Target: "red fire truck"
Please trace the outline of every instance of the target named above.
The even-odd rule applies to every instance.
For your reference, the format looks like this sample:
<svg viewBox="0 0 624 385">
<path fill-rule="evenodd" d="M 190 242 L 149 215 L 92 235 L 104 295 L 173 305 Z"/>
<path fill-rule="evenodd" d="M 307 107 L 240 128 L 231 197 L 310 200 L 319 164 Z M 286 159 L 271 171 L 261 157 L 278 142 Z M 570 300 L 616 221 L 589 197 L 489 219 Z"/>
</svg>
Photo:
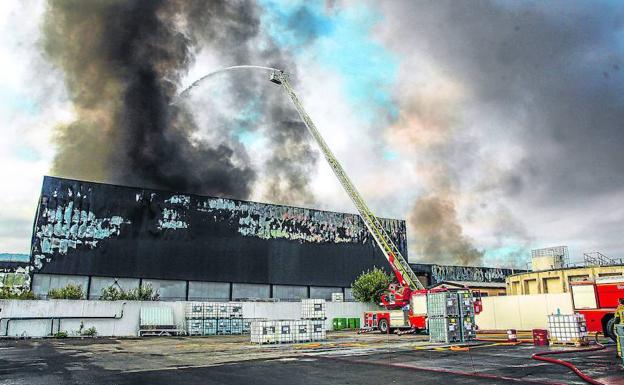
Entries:
<svg viewBox="0 0 624 385">
<path fill-rule="evenodd" d="M 369 311 L 364 313 L 364 328 L 370 330 L 377 330 L 382 333 L 390 333 L 396 330 L 409 330 L 418 331 L 427 329 L 427 311 L 426 298 L 427 290 L 417 290 L 411 292 L 411 296 L 409 308 L 401 309 L 389 309 L 378 311 Z"/>
<path fill-rule="evenodd" d="M 615 336 L 614 325 L 618 322 L 623 322 L 615 318 L 615 313 L 620 301 L 624 299 L 624 277 L 620 276 L 618 277 L 598 278 L 595 282 L 589 281 L 574 282 L 570 284 L 573 307 L 576 312 L 584 315 L 587 325 L 588 332 L 599 332 L 615 340 Z"/>
<path fill-rule="evenodd" d="M 382 333 L 392 333 L 396 330 L 415 332 L 423 331 L 427 329 L 427 303 L 426 299 L 427 293 L 450 290 L 445 288 L 425 290 L 413 290 L 411 294 L 409 305 L 401 309 L 389 309 L 377 311 L 369 311 L 364 313 L 364 329 L 373 330 L 377 330 Z M 476 314 L 480 313 L 482 309 L 482 302 L 479 292 L 474 292 L 469 299 L 473 304 Z"/>
</svg>

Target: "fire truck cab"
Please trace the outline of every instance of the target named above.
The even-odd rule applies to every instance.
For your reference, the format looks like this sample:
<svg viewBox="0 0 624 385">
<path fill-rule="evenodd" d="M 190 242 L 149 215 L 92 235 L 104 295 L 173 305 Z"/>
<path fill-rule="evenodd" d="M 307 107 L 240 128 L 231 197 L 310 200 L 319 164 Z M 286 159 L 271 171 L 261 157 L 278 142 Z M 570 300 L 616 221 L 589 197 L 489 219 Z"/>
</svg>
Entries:
<svg viewBox="0 0 624 385">
<path fill-rule="evenodd" d="M 409 305 L 401 309 L 391 310 L 369 311 L 364 313 L 364 329 L 377 330 L 382 333 L 392 333 L 397 330 L 404 330 L 423 331 L 427 329 L 427 324 L 426 320 L 427 314 L 427 305 L 426 298 L 427 290 L 412 291 Z"/>
<path fill-rule="evenodd" d="M 617 277 L 611 277 L 597 278 L 595 282 L 591 281 L 574 282 L 570 284 L 570 290 L 572 298 L 572 303 L 574 311 L 585 316 L 588 332 L 599 332 L 615 340 L 615 324 L 623 321 L 616 318 L 616 310 L 623 299 L 624 301 L 624 276 Z"/>
</svg>

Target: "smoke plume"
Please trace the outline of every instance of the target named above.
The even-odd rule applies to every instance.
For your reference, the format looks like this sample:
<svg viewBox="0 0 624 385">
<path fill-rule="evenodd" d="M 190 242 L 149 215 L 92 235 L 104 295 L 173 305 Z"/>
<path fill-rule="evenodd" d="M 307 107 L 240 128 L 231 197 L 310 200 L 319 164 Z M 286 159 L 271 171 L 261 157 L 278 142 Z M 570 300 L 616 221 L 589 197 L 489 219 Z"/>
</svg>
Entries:
<svg viewBox="0 0 624 385">
<path fill-rule="evenodd" d="M 450 79 L 443 79 L 427 87 L 412 87 L 402 92 L 401 111 L 397 122 L 389 128 L 388 138 L 393 147 L 404 153 L 414 165 L 415 175 L 422 189 L 420 196 L 414 201 L 407 219 L 410 239 L 410 255 L 419 261 L 467 265 L 480 264 L 484 253 L 473 246 L 471 239 L 464 234 L 458 215 L 457 207 L 461 194 L 458 184 L 458 172 L 454 168 L 455 154 L 469 151 L 470 143 L 465 141 L 457 130 L 458 119 L 455 113 L 457 103 L 462 99 L 462 89 Z"/>
<path fill-rule="evenodd" d="M 60 176 L 197 193 L 243 198 L 249 197 L 261 170 L 256 169 L 244 147 L 234 134 L 233 119 L 205 116 L 200 120 L 185 103 L 170 104 L 179 90 L 181 80 L 201 50 L 216 50 L 222 65 L 255 64 L 279 66 L 292 65 L 286 55 L 269 42 L 260 43 L 258 7 L 249 1 L 145 1 L 135 0 L 92 1 L 60 0 L 49 2 L 44 25 L 44 48 L 50 59 L 64 70 L 68 93 L 74 105 L 77 118 L 74 122 L 58 128 L 56 138 L 57 152 L 51 172 Z M 256 106 L 259 117 L 270 112 L 269 146 L 281 149 L 286 144 L 289 148 L 308 149 L 307 138 L 288 122 L 298 117 L 292 108 L 271 109 L 271 103 L 288 103 L 271 95 Z M 307 181 L 292 154 L 279 150 L 265 165 L 274 167 L 279 178 L 264 183 L 270 191 L 284 181 L 293 192 L 285 198 L 310 200 Z M 228 96 L 241 99 L 260 94 L 270 86 L 255 79 L 231 77 Z M 259 129 L 251 122 L 250 131 Z"/>
<path fill-rule="evenodd" d="M 416 201 L 409 217 L 410 230 L 416 239 L 416 251 L 425 262 L 459 263 L 463 265 L 479 264 L 483 256 L 483 252 L 475 248 L 469 239 L 462 234 L 462 228 L 458 220 L 454 201 L 448 197 L 434 195 L 421 198 Z"/>
</svg>

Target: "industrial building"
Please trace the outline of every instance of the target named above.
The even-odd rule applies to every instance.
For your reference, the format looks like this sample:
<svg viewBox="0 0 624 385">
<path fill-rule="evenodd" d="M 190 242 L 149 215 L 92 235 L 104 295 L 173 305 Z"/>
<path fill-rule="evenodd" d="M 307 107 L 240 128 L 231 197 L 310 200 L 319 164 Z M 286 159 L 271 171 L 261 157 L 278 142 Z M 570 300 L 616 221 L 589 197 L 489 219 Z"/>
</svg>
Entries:
<svg viewBox="0 0 624 385">
<path fill-rule="evenodd" d="M 506 277 L 517 273 L 526 272 L 526 270 L 520 269 L 472 266 L 445 265 L 418 263 L 410 263 L 410 267 L 426 287 L 434 287 L 444 283 L 453 282 L 457 285 L 466 286 L 472 286 L 476 289 L 489 287 L 490 288 L 497 288 L 492 292 L 498 294 L 505 291 L 505 281 Z M 489 285 L 482 285 L 486 283 Z"/>
<path fill-rule="evenodd" d="M 90 299 L 97 299 L 104 288 L 114 284 L 126 289 L 147 284 L 158 290 L 161 299 L 217 300 L 271 298 L 285 299 L 316 298 L 331 298 L 332 292 L 342 292 L 348 300 L 351 296 L 350 285 L 361 272 L 376 266 L 386 268 L 387 262 L 358 215 L 195 195 L 119 186 L 45 176 L 34 225 L 30 266 L 33 293 L 44 298 L 50 289 L 64 286 L 70 282 L 82 285 Z M 383 226 L 405 256 L 407 252 L 405 221 L 382 218 Z"/>
<path fill-rule="evenodd" d="M 506 286 L 505 282 L 477 282 L 455 281 L 443 281 L 431 287 L 431 289 L 458 289 L 467 288 L 474 292 L 478 292 L 481 297 L 494 296 L 501 296 L 506 295 Z"/>
<path fill-rule="evenodd" d="M 611 259 L 597 252 L 585 253 L 583 262 L 574 265 L 569 262 L 568 249 L 565 245 L 543 249 L 533 250 L 532 254 L 531 271 L 509 275 L 506 279 L 507 295 L 545 294 L 566 293 L 570 291 L 570 283 L 588 281 L 594 281 L 598 278 L 620 277 L 624 275 L 624 264 L 622 260 Z"/>
<path fill-rule="evenodd" d="M 352 299 L 350 285 L 359 274 L 376 266 L 388 269 L 388 264 L 358 215 L 213 197 L 120 186 L 45 176 L 34 222 L 30 259 L 5 261 L 3 266 L 7 277 L 18 277 L 22 284 L 27 278 L 37 298 L 45 298 L 49 290 L 72 283 L 81 285 L 88 299 L 98 299 L 103 288 L 114 285 L 126 290 L 150 283 L 163 300 L 296 299 L 312 297 L 330 299 L 333 292 L 342 292 L 346 300 Z M 499 283 L 518 270 L 481 267 L 447 266 L 432 264 L 409 264 L 424 286 L 432 286 L 445 281 Z M 382 219 L 383 225 L 403 254 L 407 255 L 406 223 L 402 220 Z"/>
</svg>

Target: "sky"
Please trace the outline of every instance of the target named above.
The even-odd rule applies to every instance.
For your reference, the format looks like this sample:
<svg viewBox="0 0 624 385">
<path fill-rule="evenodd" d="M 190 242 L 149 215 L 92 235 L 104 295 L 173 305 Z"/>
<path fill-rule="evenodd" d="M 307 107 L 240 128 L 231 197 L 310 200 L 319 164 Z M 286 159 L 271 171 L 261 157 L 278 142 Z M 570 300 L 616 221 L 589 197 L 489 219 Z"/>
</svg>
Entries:
<svg viewBox="0 0 624 385">
<path fill-rule="evenodd" d="M 624 4 L 612 1 L 314 1 L 272 0 L 218 2 L 128 2 L 16 1 L 0 2 L 0 107 L 1 131 L 0 252 L 28 252 L 33 220 L 43 175 L 55 175 L 97 181 L 167 189 L 350 212 L 355 209 L 312 142 L 287 97 L 260 72 L 244 70 L 219 74 L 202 81 L 179 106 L 170 106 L 174 96 L 203 75 L 227 66 L 245 64 L 276 66 L 288 72 L 305 108 L 376 215 L 407 220 L 410 261 L 524 267 L 533 248 L 568 245 L 574 260 L 593 250 L 617 258 L 624 257 Z"/>
</svg>

